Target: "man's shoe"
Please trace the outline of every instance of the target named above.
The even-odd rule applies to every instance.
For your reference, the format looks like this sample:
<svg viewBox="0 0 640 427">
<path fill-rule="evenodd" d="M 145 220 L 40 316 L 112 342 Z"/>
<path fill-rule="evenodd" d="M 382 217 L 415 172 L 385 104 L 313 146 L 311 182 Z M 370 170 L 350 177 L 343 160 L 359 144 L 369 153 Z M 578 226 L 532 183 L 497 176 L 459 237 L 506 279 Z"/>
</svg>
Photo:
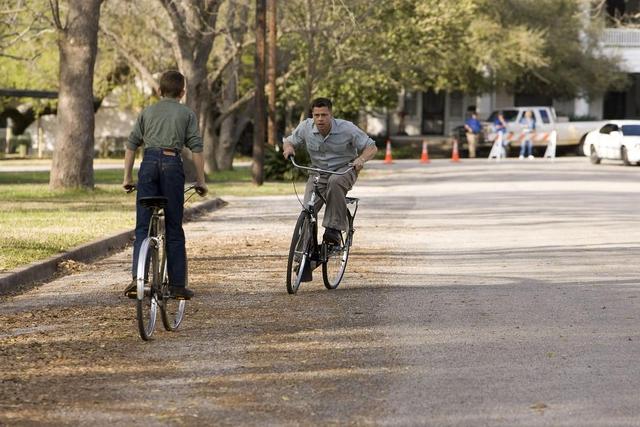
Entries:
<svg viewBox="0 0 640 427">
<path fill-rule="evenodd" d="M 127 297 L 131 299 L 136 299 L 137 297 L 137 280 L 134 278 L 124 291 L 124 295 Z"/>
<path fill-rule="evenodd" d="M 185 287 L 171 286 L 169 287 L 170 295 L 171 297 L 180 300 L 189 300 L 194 296 L 194 292 L 187 288 Z"/>
<path fill-rule="evenodd" d="M 333 228 L 326 228 L 323 237 L 324 242 L 331 244 L 336 244 L 336 245 L 341 243 L 341 231 Z"/>
</svg>

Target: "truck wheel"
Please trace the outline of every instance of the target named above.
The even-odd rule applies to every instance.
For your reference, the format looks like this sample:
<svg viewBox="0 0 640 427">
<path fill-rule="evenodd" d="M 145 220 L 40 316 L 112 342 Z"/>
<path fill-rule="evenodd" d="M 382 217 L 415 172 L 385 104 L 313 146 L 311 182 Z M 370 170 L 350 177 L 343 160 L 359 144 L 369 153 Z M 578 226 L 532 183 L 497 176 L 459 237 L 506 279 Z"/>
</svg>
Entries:
<svg viewBox="0 0 640 427">
<path fill-rule="evenodd" d="M 596 147 L 592 145 L 590 149 L 590 160 L 592 164 L 598 164 L 600 163 L 602 159 L 599 157 L 595 148 Z"/>
<path fill-rule="evenodd" d="M 624 165 L 626 166 L 630 166 L 631 164 L 631 163 L 628 158 L 628 155 L 627 150 L 625 146 L 622 146 L 621 151 L 621 157 Z"/>
<path fill-rule="evenodd" d="M 580 140 L 576 148 L 576 155 L 582 157 L 580 156 L 585 156 L 584 145 L 585 145 L 586 135 L 580 139 Z"/>
</svg>

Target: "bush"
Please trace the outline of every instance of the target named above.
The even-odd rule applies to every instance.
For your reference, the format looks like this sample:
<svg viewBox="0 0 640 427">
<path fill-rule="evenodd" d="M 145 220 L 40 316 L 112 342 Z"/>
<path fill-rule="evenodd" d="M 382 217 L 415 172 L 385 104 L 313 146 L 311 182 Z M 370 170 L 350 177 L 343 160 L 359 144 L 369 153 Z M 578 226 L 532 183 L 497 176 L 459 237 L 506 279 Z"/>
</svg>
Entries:
<svg viewBox="0 0 640 427">
<path fill-rule="evenodd" d="M 293 167 L 290 161 L 284 159 L 281 148 L 278 152 L 272 146 L 267 145 L 265 149 L 264 176 L 266 181 L 278 181 L 293 180 L 300 181 L 306 179 L 307 174 Z M 309 164 L 310 160 L 306 149 L 302 148 L 297 150 L 296 151 L 296 163 L 303 165 Z"/>
</svg>

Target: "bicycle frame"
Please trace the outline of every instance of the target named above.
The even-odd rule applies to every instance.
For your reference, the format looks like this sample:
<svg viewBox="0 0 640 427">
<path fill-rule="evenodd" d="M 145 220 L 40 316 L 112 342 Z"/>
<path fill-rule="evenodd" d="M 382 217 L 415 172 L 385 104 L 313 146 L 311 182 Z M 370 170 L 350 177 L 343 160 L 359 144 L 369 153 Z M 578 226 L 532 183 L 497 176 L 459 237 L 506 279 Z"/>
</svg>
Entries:
<svg viewBox="0 0 640 427">
<path fill-rule="evenodd" d="M 349 173 L 353 168 L 353 166 L 349 164 L 349 168 L 341 172 L 337 172 L 318 168 L 302 166 L 297 164 L 293 156 L 288 157 L 294 166 L 299 169 L 319 173 L 313 177 L 313 190 L 309 201 L 306 206 L 303 206 L 303 209 L 308 212 L 313 229 L 313 247 L 312 245 L 313 250 L 310 256 L 310 261 L 316 261 L 316 266 L 311 267 L 314 268 L 318 265 L 327 261 L 327 254 L 320 250 L 321 248 L 317 241 L 317 218 L 318 212 L 316 212 L 315 206 L 318 196 L 326 206 L 326 200 L 320 192 L 318 188 L 319 179 L 321 173 L 332 175 L 336 175 L 340 176 Z M 358 203 L 358 199 L 351 198 L 347 198 L 347 203 L 351 203 L 355 202 L 356 207 L 353 213 L 349 212 L 352 221 L 357 211 Z M 353 230 L 349 230 L 349 233 L 353 233 Z"/>
<path fill-rule="evenodd" d="M 175 331 L 182 321 L 185 309 L 185 300 L 181 299 L 174 303 L 169 291 L 166 242 L 165 231 L 161 221 L 164 214 L 166 198 L 162 197 L 140 198 L 140 202 L 145 207 L 152 210 L 147 235 L 141 244 L 140 249 L 137 268 L 137 301 L 136 308 L 140 335 L 143 340 L 149 340 L 155 328 L 158 307 L 160 310 L 163 324 L 168 331 Z M 145 314 L 145 298 L 149 298 L 148 305 L 149 315 Z M 184 191 L 185 193 L 197 187 L 190 185 Z M 133 192 L 137 188 L 133 185 L 128 192 Z"/>
</svg>

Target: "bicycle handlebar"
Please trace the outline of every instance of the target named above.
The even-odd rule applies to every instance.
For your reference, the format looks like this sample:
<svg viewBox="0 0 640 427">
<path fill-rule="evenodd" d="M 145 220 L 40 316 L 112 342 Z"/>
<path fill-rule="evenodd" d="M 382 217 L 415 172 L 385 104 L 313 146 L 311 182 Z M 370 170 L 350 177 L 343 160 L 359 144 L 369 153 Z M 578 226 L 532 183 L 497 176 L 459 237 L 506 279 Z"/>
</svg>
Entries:
<svg viewBox="0 0 640 427">
<path fill-rule="evenodd" d="M 195 190 L 198 195 L 203 196 L 207 193 L 203 191 L 202 187 L 197 186 L 197 184 L 191 184 L 187 186 L 186 186 L 184 190 L 185 195 L 188 191 L 193 190 Z M 136 184 L 132 184 L 124 187 L 126 193 L 130 193 L 137 190 L 137 186 Z"/>
<path fill-rule="evenodd" d="M 335 175 L 344 175 L 350 171 L 353 167 L 354 166 L 350 163 L 346 165 L 350 166 L 350 167 L 344 171 L 340 172 L 338 172 L 327 170 L 317 168 L 302 166 L 297 164 L 294 159 L 294 155 L 290 155 L 288 158 L 296 168 L 304 170 Z"/>
</svg>

